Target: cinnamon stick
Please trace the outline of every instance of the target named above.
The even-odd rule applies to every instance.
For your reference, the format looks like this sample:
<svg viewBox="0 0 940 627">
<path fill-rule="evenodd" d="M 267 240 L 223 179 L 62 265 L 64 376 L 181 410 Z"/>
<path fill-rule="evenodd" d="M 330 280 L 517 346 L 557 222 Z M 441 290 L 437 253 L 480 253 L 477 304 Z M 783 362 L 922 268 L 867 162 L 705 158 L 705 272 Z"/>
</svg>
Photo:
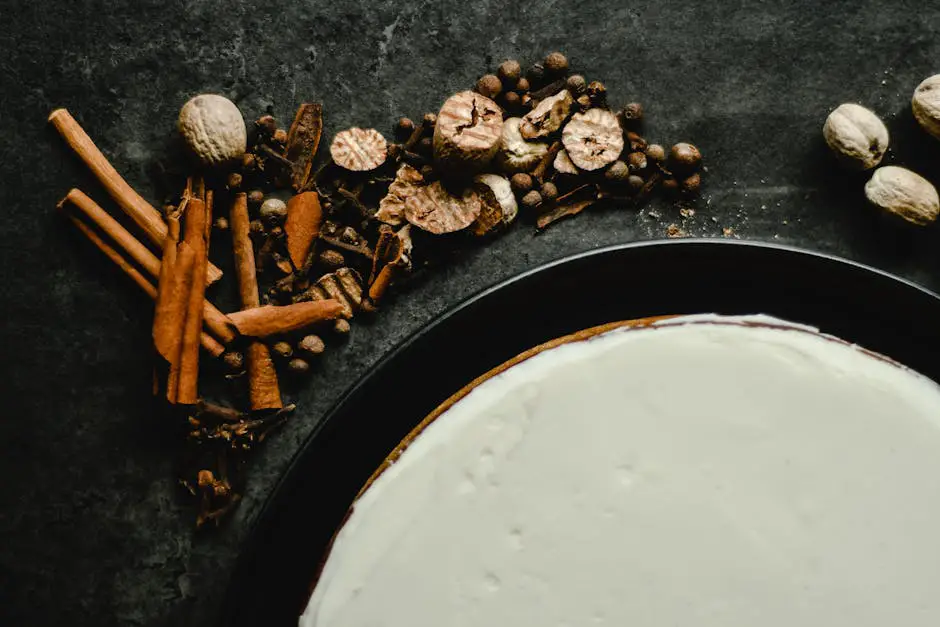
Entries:
<svg viewBox="0 0 940 627">
<path fill-rule="evenodd" d="M 187 295 L 186 306 L 185 324 L 182 328 L 182 336 L 180 354 L 180 372 L 176 402 L 182 404 L 194 404 L 198 399 L 199 334 L 203 321 L 203 307 L 206 283 L 206 272 L 208 263 L 207 226 L 211 221 L 207 213 L 206 203 L 197 197 L 189 201 L 186 211 L 184 244 L 189 246 L 194 252 L 194 261 L 191 274 L 192 278 Z"/>
<path fill-rule="evenodd" d="M 244 309 L 252 309 L 260 306 L 253 247 L 250 237 L 250 225 L 246 193 L 240 193 L 235 196 L 230 215 L 230 224 L 233 240 L 233 249 L 240 297 Z M 279 409 L 283 406 L 276 373 L 267 346 L 258 341 L 251 341 L 247 351 L 247 371 L 249 382 L 249 397 L 252 410 Z"/>
<path fill-rule="evenodd" d="M 371 285 L 369 286 L 368 295 L 369 300 L 374 303 L 378 303 L 384 295 L 394 278 L 398 266 L 394 264 L 386 264 L 381 270 Z"/>
<path fill-rule="evenodd" d="M 170 363 L 178 351 L 179 324 L 182 301 L 181 297 L 182 291 L 176 288 L 175 281 L 180 278 L 175 272 L 177 260 L 180 231 L 179 216 L 174 213 L 167 219 L 168 231 L 161 258 L 152 334 L 154 345 L 157 353 Z"/>
<path fill-rule="evenodd" d="M 65 108 L 53 110 L 48 119 L 67 143 L 88 167 L 116 202 L 158 248 L 162 248 L 168 229 L 159 211 L 138 194 L 115 169 L 97 147 L 84 130 Z M 208 271 L 208 283 L 213 283 L 223 276 L 221 270 L 210 264 Z"/>
<path fill-rule="evenodd" d="M 314 242 L 319 234 L 323 219 L 323 215 L 317 192 L 310 191 L 298 194 L 290 199 L 287 206 L 287 216 L 284 228 L 287 239 L 287 247 L 289 256 L 295 267 L 302 268 L 306 261 Z"/>
<path fill-rule="evenodd" d="M 99 229 L 106 235 L 151 277 L 155 279 L 159 277 L 161 263 L 153 253 L 88 196 L 76 188 L 71 190 L 59 203 L 60 210 L 70 203 L 79 210 Z M 228 344 L 235 338 L 235 334 L 228 325 L 228 317 L 206 300 L 203 305 L 205 324 L 210 333 L 223 344 Z"/>
<path fill-rule="evenodd" d="M 283 306 L 267 305 L 229 314 L 229 319 L 241 335 L 257 338 L 262 338 L 298 330 L 320 322 L 338 319 L 343 315 L 345 308 L 343 304 L 333 299 L 302 302 Z"/>
<path fill-rule="evenodd" d="M 184 241 L 179 246 L 168 285 L 160 288 L 169 290 L 168 304 L 166 353 L 160 353 L 169 365 L 166 389 L 166 396 L 169 403 L 174 404 L 178 402 L 180 381 L 182 376 L 183 339 L 189 296 L 192 290 L 196 257 L 196 251 Z"/>
<path fill-rule="evenodd" d="M 68 218 L 82 233 L 129 277 L 152 299 L 157 299 L 157 289 L 150 280 L 141 273 L 123 254 L 108 243 L 96 233 L 94 229 L 89 226 L 76 216 L 69 214 Z M 203 331 L 200 336 L 200 342 L 203 348 L 213 357 L 218 357 L 224 353 L 225 347 L 207 333 Z"/>
</svg>

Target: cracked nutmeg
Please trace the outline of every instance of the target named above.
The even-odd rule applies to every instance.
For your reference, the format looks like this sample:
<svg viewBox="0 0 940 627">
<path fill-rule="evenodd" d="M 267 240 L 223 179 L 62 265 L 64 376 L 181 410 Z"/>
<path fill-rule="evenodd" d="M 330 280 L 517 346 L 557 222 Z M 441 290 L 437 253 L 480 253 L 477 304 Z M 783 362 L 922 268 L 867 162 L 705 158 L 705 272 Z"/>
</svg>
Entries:
<svg viewBox="0 0 940 627">
<path fill-rule="evenodd" d="M 592 171 L 600 169 L 616 161 L 624 148 L 623 132 L 614 113 L 603 109 L 595 108 L 582 113 L 576 113 L 562 131 L 562 141 L 570 159 L 581 170 Z"/>
<path fill-rule="evenodd" d="M 474 222 L 482 211 L 482 204 L 479 195 L 470 187 L 463 189 L 459 196 L 450 193 L 440 181 L 435 181 L 408 198 L 405 202 L 405 218 L 412 224 L 433 234 L 441 234 L 454 232 L 464 229 Z"/>
<path fill-rule="evenodd" d="M 498 149 L 503 126 L 503 117 L 501 108 L 490 99 L 480 94 L 468 90 L 450 97 L 443 105 L 437 116 L 433 137 L 433 154 L 435 162 L 443 169 L 455 172 L 463 170 L 477 171 L 486 167 L 496 154 Z"/>
<path fill-rule="evenodd" d="M 536 139 L 548 136 L 560 129 L 570 115 L 573 102 L 571 94 L 568 90 L 564 89 L 558 93 L 543 100 L 531 111 L 523 117 L 520 127 L 521 136 L 527 140 Z"/>
</svg>

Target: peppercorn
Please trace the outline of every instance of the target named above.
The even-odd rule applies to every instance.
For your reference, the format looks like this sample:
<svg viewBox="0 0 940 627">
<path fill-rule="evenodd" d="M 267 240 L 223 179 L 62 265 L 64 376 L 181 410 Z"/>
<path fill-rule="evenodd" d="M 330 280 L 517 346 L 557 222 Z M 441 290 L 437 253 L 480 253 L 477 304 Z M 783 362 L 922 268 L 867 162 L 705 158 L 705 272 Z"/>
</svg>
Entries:
<svg viewBox="0 0 940 627">
<path fill-rule="evenodd" d="M 644 187 L 645 183 L 644 179 L 638 175 L 632 174 L 627 178 L 628 185 L 630 189 L 633 193 L 637 193 L 641 191 Z"/>
<path fill-rule="evenodd" d="M 546 72 L 545 71 L 545 67 L 540 63 L 535 63 L 527 71 L 526 75 L 532 86 L 538 86 L 544 81 Z"/>
<path fill-rule="evenodd" d="M 287 141 L 287 131 L 283 129 L 277 129 L 273 136 L 273 141 L 281 146 L 286 145 Z"/>
<path fill-rule="evenodd" d="M 345 266 L 345 258 L 341 252 L 334 250 L 324 250 L 319 255 L 319 262 L 323 265 L 329 268 L 339 268 Z"/>
<path fill-rule="evenodd" d="M 228 219 L 224 216 L 218 216 L 214 221 L 213 225 L 215 229 L 221 231 L 225 231 L 229 229 L 229 223 Z"/>
<path fill-rule="evenodd" d="M 520 104 L 521 100 L 520 96 L 517 92 L 509 91 L 504 94 L 503 99 L 504 104 L 506 109 L 513 109 L 517 108 Z"/>
<path fill-rule="evenodd" d="M 696 194 L 700 191 L 701 185 L 701 179 L 700 174 L 694 173 L 681 181 L 680 186 L 681 191 L 687 194 Z"/>
<path fill-rule="evenodd" d="M 566 87 L 571 94 L 577 96 L 581 95 L 586 90 L 587 84 L 586 80 L 583 75 L 577 74 L 568 77 L 566 83 Z"/>
<path fill-rule="evenodd" d="M 323 353 L 325 349 L 325 345 L 323 341 L 319 336 L 310 334 L 301 339 L 297 346 L 298 350 L 311 355 L 318 355 Z"/>
<path fill-rule="evenodd" d="M 521 94 L 523 94 L 530 90 L 530 83 L 528 79 L 523 77 L 524 78 L 519 78 L 514 87 L 515 90 Z"/>
<path fill-rule="evenodd" d="M 260 190 L 253 190 L 247 193 L 247 200 L 249 204 L 254 205 L 259 205 L 263 202 L 264 198 L 264 193 Z"/>
<path fill-rule="evenodd" d="M 649 160 L 657 164 L 662 164 L 665 160 L 665 150 L 660 144 L 649 144 L 646 149 L 645 152 Z"/>
<path fill-rule="evenodd" d="M 543 62 L 547 73 L 553 76 L 560 76 L 566 73 L 569 68 L 568 60 L 561 52 L 553 52 L 546 56 Z"/>
<path fill-rule="evenodd" d="M 276 121 L 272 115 L 263 115 L 255 123 L 260 134 L 267 137 L 273 136 L 277 129 Z"/>
<path fill-rule="evenodd" d="M 692 173 L 700 167 L 702 157 L 700 152 L 694 145 L 683 142 L 674 145 L 671 149 L 669 155 L 669 166 L 672 171 L 678 173 Z"/>
<path fill-rule="evenodd" d="M 638 172 L 646 169 L 647 165 L 647 158 L 644 152 L 635 151 L 628 154 L 627 161 L 629 168 L 631 172 Z"/>
<path fill-rule="evenodd" d="M 622 116 L 625 122 L 632 125 L 637 124 L 642 120 L 644 112 L 641 103 L 633 102 L 624 106 L 622 112 Z"/>
<path fill-rule="evenodd" d="M 550 202 L 555 200 L 558 196 L 558 190 L 556 185 L 549 181 L 542 184 L 540 191 L 541 198 L 545 201 Z"/>
<path fill-rule="evenodd" d="M 606 86 L 601 81 L 592 81 L 586 88 L 586 92 L 591 101 L 595 106 L 604 104 L 606 100 L 607 92 Z"/>
<path fill-rule="evenodd" d="M 226 351 L 223 356 L 223 363 L 230 372 L 240 372 L 244 367 L 244 356 L 241 352 L 235 351 Z"/>
<path fill-rule="evenodd" d="M 226 184 L 228 189 L 233 190 L 238 190 L 241 186 L 243 179 L 242 175 L 237 172 L 231 172 L 227 178 Z"/>
<path fill-rule="evenodd" d="M 293 353 L 293 348 L 289 342 L 283 341 L 277 341 L 271 347 L 271 351 L 278 357 L 285 359 L 290 358 Z"/>
<path fill-rule="evenodd" d="M 629 167 L 624 161 L 618 160 L 609 166 L 609 167 L 605 172 L 605 178 L 610 181 L 617 182 L 625 181 L 630 176 Z"/>
<path fill-rule="evenodd" d="M 497 71 L 498 76 L 507 88 L 511 88 L 520 79 L 522 70 L 518 61 L 514 60 L 505 60 L 499 67 Z"/>
<path fill-rule="evenodd" d="M 423 117 L 423 125 L 424 133 L 428 135 L 433 134 L 434 128 L 436 124 L 437 120 L 437 115 L 434 113 L 426 113 Z"/>
<path fill-rule="evenodd" d="M 521 204 L 526 208 L 533 209 L 540 205 L 542 201 L 542 198 L 538 191 L 533 190 L 525 194 L 521 200 Z"/>
<path fill-rule="evenodd" d="M 488 74 L 481 77 L 476 84 L 476 91 L 487 98 L 494 99 L 499 95 L 502 89 L 502 84 L 499 78 L 496 75 Z"/>
<path fill-rule="evenodd" d="M 648 147 L 646 140 L 636 132 L 630 131 L 626 134 L 626 138 L 632 152 L 643 151 Z"/>
<path fill-rule="evenodd" d="M 513 191 L 517 194 L 523 194 L 531 190 L 533 185 L 532 177 L 526 173 L 517 173 L 509 180 Z"/>
<path fill-rule="evenodd" d="M 307 374 L 310 370 L 310 364 L 305 360 L 298 357 L 293 357 L 288 363 L 288 368 L 291 373 L 298 376 Z"/>
<path fill-rule="evenodd" d="M 393 134 L 397 139 L 402 141 L 409 138 L 414 129 L 414 123 L 410 118 L 404 117 L 400 117 L 395 126 Z"/>
<path fill-rule="evenodd" d="M 350 323 L 345 319 L 339 319 L 334 322 L 333 331 L 338 334 L 344 335 L 349 333 L 351 329 Z"/>
</svg>

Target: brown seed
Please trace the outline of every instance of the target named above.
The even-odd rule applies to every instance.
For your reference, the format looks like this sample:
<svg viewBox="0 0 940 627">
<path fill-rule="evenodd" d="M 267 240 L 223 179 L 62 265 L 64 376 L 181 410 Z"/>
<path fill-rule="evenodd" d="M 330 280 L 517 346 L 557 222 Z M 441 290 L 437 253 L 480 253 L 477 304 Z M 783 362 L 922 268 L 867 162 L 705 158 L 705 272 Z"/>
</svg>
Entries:
<svg viewBox="0 0 940 627">
<path fill-rule="evenodd" d="M 520 79 L 522 71 L 519 62 L 515 60 L 505 60 L 499 67 L 497 71 L 498 76 L 507 88 L 511 88 Z"/>
<path fill-rule="evenodd" d="M 241 352 L 235 351 L 226 351 L 223 356 L 223 363 L 230 372 L 240 372 L 244 367 L 244 356 Z"/>
<path fill-rule="evenodd" d="M 324 250 L 319 255 L 319 262 L 328 268 L 333 269 L 339 268 L 345 266 L 345 258 L 341 252 L 334 250 Z"/>
<path fill-rule="evenodd" d="M 384 137 L 374 129 L 363 129 L 355 127 L 337 133 L 330 147 L 330 153 L 335 163 L 345 169 L 352 171 L 368 171 L 373 170 L 384 163 L 387 157 L 387 143 Z"/>
<path fill-rule="evenodd" d="M 425 134 L 430 135 L 432 134 L 437 122 L 437 115 L 434 113 L 426 113 L 423 117 L 423 127 Z"/>
<path fill-rule="evenodd" d="M 294 357 L 288 363 L 288 368 L 291 373 L 298 376 L 305 375 L 310 372 L 310 364 L 305 360 L 298 357 Z"/>
<path fill-rule="evenodd" d="M 503 101 L 506 109 L 512 110 L 517 108 L 521 102 L 521 98 L 518 93 L 513 91 L 508 91 L 503 96 Z"/>
<path fill-rule="evenodd" d="M 618 160 L 611 164 L 611 165 L 605 172 L 605 178 L 610 181 L 619 182 L 625 181 L 630 175 L 629 166 L 623 161 Z"/>
<path fill-rule="evenodd" d="M 696 194 L 700 191 L 701 185 L 701 181 L 700 174 L 694 173 L 681 181 L 680 186 L 681 191 L 688 194 Z"/>
<path fill-rule="evenodd" d="M 636 193 L 640 192 L 643 188 L 645 184 L 644 179 L 638 175 L 633 174 L 628 177 L 627 181 L 630 188 L 632 192 Z"/>
<path fill-rule="evenodd" d="M 251 190 L 247 195 L 247 200 L 250 205 L 259 205 L 263 202 L 264 198 L 264 193 L 260 190 Z"/>
<path fill-rule="evenodd" d="M 275 198 L 267 198 L 261 205 L 257 213 L 261 219 L 273 223 L 282 221 L 286 218 L 288 211 L 287 204 L 282 200 Z"/>
<path fill-rule="evenodd" d="M 242 158 L 242 166 L 243 170 L 248 171 L 253 171 L 257 165 L 257 161 L 255 155 L 249 152 L 244 154 Z"/>
<path fill-rule="evenodd" d="M 531 190 L 533 186 L 533 181 L 530 175 L 525 173 L 517 173 L 510 178 L 510 183 L 513 190 L 516 194 L 523 194 Z"/>
<path fill-rule="evenodd" d="M 627 161 L 630 171 L 635 173 L 646 169 L 647 165 L 647 158 L 644 152 L 635 151 L 628 154 Z"/>
<path fill-rule="evenodd" d="M 400 117 L 394 128 L 394 135 L 398 140 L 402 141 L 408 138 L 414 130 L 414 123 L 410 118 L 404 117 Z"/>
<path fill-rule="evenodd" d="M 260 235 L 264 234 L 265 230 L 263 222 L 259 219 L 255 219 L 250 221 L 250 233 L 253 235 Z"/>
<path fill-rule="evenodd" d="M 679 184 L 677 180 L 673 177 L 668 177 L 663 179 L 661 185 L 664 191 L 668 193 L 675 193 L 679 188 Z"/>
<path fill-rule="evenodd" d="M 577 97 L 575 101 L 580 109 L 583 111 L 590 109 L 593 105 L 593 104 L 590 98 L 587 94 L 582 94 Z"/>
<path fill-rule="evenodd" d="M 529 93 L 524 93 L 520 99 L 520 103 L 523 109 L 530 109 L 536 101 L 533 99 Z"/>
<path fill-rule="evenodd" d="M 515 85 L 514 89 L 522 94 L 530 90 L 530 83 L 528 79 L 524 77 L 519 78 Z"/>
<path fill-rule="evenodd" d="M 558 190 L 556 185 L 549 181 L 542 184 L 540 191 L 541 198 L 545 201 L 550 202 L 555 200 L 558 196 Z"/>
<path fill-rule="evenodd" d="M 271 345 L 271 350 L 274 355 L 283 359 L 290 358 L 293 353 L 293 348 L 289 342 L 283 341 L 278 341 Z"/>
<path fill-rule="evenodd" d="M 656 144 L 649 144 L 646 149 L 645 152 L 649 160 L 657 164 L 662 164 L 665 160 L 665 151 L 662 145 Z"/>
<path fill-rule="evenodd" d="M 521 200 L 522 206 L 528 209 L 533 209 L 539 206 L 542 202 L 542 198 L 539 192 L 533 190 L 525 194 Z"/>
<path fill-rule="evenodd" d="M 499 78 L 495 75 L 491 74 L 483 75 L 477 82 L 476 87 L 476 92 L 487 98 L 494 99 L 502 92 L 502 84 Z"/>
<path fill-rule="evenodd" d="M 586 93 L 590 99 L 591 102 L 596 106 L 604 104 L 606 102 L 607 92 L 606 86 L 600 81 L 593 81 L 586 87 Z"/>
<path fill-rule="evenodd" d="M 627 141 L 629 144 L 631 152 L 644 151 L 648 146 L 646 140 L 636 132 L 630 131 L 626 134 Z"/>
<path fill-rule="evenodd" d="M 700 151 L 692 144 L 682 142 L 674 145 L 671 149 L 669 155 L 669 166 L 675 173 L 689 173 L 693 172 L 699 168 L 702 157 Z"/>
<path fill-rule="evenodd" d="M 227 217 L 223 216 L 219 216 L 213 221 L 214 228 L 220 231 L 227 231 L 229 228 L 229 221 Z"/>
<path fill-rule="evenodd" d="M 271 237 L 275 239 L 281 239 L 284 235 L 284 231 L 283 227 L 279 225 L 275 225 L 269 229 L 268 233 Z"/>
<path fill-rule="evenodd" d="M 360 237 L 354 228 L 348 226 L 343 229 L 340 235 L 340 241 L 353 245 L 359 244 Z"/>
<path fill-rule="evenodd" d="M 238 190 L 241 186 L 243 179 L 242 175 L 237 172 L 233 172 L 228 175 L 226 182 L 226 185 L 229 190 Z"/>
<path fill-rule="evenodd" d="M 344 319 L 337 319 L 334 323 L 333 331 L 338 334 L 344 335 L 349 333 L 351 329 L 350 323 Z"/>
<path fill-rule="evenodd" d="M 310 355 L 317 355 L 322 354 L 325 350 L 325 345 L 323 341 L 319 336 L 311 334 L 306 336 L 301 339 L 297 346 L 298 350 Z"/>
<path fill-rule="evenodd" d="M 261 134 L 267 137 L 272 137 L 277 129 L 276 119 L 271 115 L 263 115 L 255 122 L 256 126 Z"/>
<path fill-rule="evenodd" d="M 585 92 L 587 85 L 586 80 L 583 75 L 576 74 L 568 77 L 566 84 L 566 88 L 574 95 L 579 96 Z"/>
<path fill-rule="evenodd" d="M 433 151 L 435 161 L 445 169 L 454 171 L 482 169 L 489 163 L 498 151 L 503 123 L 502 111 L 496 103 L 481 94 L 465 91 L 452 96 L 445 101 L 437 117 L 433 138 Z"/>
<path fill-rule="evenodd" d="M 641 104 L 636 102 L 626 104 L 622 111 L 623 119 L 630 124 L 634 124 L 638 123 L 642 120 L 644 112 Z"/>
<path fill-rule="evenodd" d="M 281 146 L 286 145 L 287 139 L 287 131 L 284 129 L 277 129 L 273 136 L 273 141 Z"/>
<path fill-rule="evenodd" d="M 617 160 L 622 152 L 624 144 L 622 131 L 615 115 L 605 109 L 595 108 L 582 113 L 576 113 L 562 131 L 562 141 L 570 159 L 580 169 L 590 171 L 601 169 Z"/>
<path fill-rule="evenodd" d="M 526 74 L 530 82 L 534 86 L 538 86 L 544 81 L 546 72 L 544 65 L 540 63 L 534 63 L 529 69 Z"/>
<path fill-rule="evenodd" d="M 546 56 L 543 62 L 547 73 L 553 76 L 558 76 L 562 75 L 568 71 L 569 66 L 567 58 L 561 52 L 553 52 Z"/>
</svg>

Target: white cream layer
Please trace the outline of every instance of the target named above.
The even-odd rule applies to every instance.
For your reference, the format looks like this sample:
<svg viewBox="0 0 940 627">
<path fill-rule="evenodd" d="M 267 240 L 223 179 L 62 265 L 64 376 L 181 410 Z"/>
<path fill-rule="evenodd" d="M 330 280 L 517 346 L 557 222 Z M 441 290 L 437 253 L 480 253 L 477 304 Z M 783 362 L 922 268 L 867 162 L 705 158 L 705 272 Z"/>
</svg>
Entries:
<svg viewBox="0 0 940 627">
<path fill-rule="evenodd" d="M 639 330 L 619 330 L 543 352 L 482 384 L 436 420 L 363 495 L 339 535 L 300 624 L 305 627 L 587 627 L 592 626 L 695 627 L 936 627 L 940 622 L 940 387 L 924 377 L 803 328 L 741 326 L 740 322 L 787 324 L 769 318 L 727 319 L 699 316 Z"/>
</svg>

